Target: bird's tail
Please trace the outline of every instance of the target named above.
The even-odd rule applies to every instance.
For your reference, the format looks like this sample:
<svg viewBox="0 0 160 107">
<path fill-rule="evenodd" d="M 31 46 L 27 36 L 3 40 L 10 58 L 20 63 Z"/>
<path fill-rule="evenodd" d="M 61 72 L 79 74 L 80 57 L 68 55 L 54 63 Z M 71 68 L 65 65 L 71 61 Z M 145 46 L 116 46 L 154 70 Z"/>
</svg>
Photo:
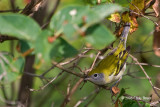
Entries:
<svg viewBox="0 0 160 107">
<path fill-rule="evenodd" d="M 126 50 L 126 43 L 128 35 L 130 28 L 130 23 L 125 23 L 124 27 L 123 28 L 122 34 L 121 34 L 119 46 L 123 45 Z"/>
</svg>

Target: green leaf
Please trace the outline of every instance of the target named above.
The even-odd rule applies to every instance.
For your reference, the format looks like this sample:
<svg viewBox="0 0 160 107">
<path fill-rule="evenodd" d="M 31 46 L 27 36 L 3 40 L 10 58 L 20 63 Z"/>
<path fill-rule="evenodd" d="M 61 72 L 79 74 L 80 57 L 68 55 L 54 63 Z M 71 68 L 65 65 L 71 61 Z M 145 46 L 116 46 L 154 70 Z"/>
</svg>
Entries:
<svg viewBox="0 0 160 107">
<path fill-rule="evenodd" d="M 0 59 L 2 62 L 0 64 L 0 75 L 1 75 L 5 74 L 3 78 L 3 82 L 5 82 L 9 83 L 16 80 L 21 74 L 22 71 L 24 66 L 24 58 L 20 57 L 19 57 L 15 59 L 14 59 L 9 55 L 0 53 Z"/>
<path fill-rule="evenodd" d="M 33 44 L 29 42 L 23 40 L 19 40 L 20 50 L 21 53 L 23 53 L 30 49 L 32 46 L 33 48 Z"/>
<path fill-rule="evenodd" d="M 121 10 L 122 9 L 121 6 L 120 6 L 116 4 L 109 3 L 109 4 L 98 5 L 93 7 L 92 11 L 93 11 L 99 16 L 95 16 L 100 18 L 100 20 L 101 20 L 113 13 L 114 13 Z"/>
<path fill-rule="evenodd" d="M 47 38 L 51 35 L 53 34 L 51 32 L 47 30 L 43 30 L 40 35 L 38 39 L 37 37 L 37 40 L 35 44 L 35 50 L 37 58 L 37 59 L 41 59 L 41 58 L 46 61 L 50 61 L 51 59 L 49 55 L 50 51 L 52 47 L 51 43 L 48 42 Z"/>
<path fill-rule="evenodd" d="M 91 44 L 96 48 L 101 49 L 108 45 L 115 40 L 115 38 L 113 34 L 106 28 L 104 27 L 106 26 L 100 25 L 96 25 L 91 27 L 87 30 L 87 36 L 85 38 L 86 42 L 90 43 Z"/>
<path fill-rule="evenodd" d="M 117 99 L 124 95 L 125 94 L 125 90 L 126 89 L 122 88 L 119 95 L 118 95 Z"/>
<path fill-rule="evenodd" d="M 44 30 L 41 34 L 39 38 L 37 38 L 37 42 L 35 44 L 35 48 L 36 46 L 35 51 L 38 59 L 39 57 L 39 60 L 42 59 L 46 62 L 48 62 L 52 60 L 52 59 L 57 60 L 61 60 L 59 59 L 71 57 L 78 53 L 78 51 L 71 45 L 66 41 L 65 40 L 61 38 L 57 38 L 56 40 L 51 43 L 48 41 L 48 37 L 51 37 L 49 36 L 53 34 L 50 31 L 46 30 Z"/>
<path fill-rule="evenodd" d="M 115 0 L 115 4 L 116 3 L 124 7 L 129 7 L 129 6 L 131 2 L 131 0 Z M 129 2 L 128 3 L 128 1 L 129 1 Z"/>
<path fill-rule="evenodd" d="M 16 37 L 20 39 L 31 41 L 34 41 L 38 36 L 41 31 L 41 28 L 40 27 L 34 20 L 27 16 L 25 16 L 21 14 L 10 13 L 6 13 L 4 14 L 0 14 L 0 34 L 12 36 Z"/>
<path fill-rule="evenodd" d="M 60 33 L 64 32 L 68 37 L 72 36 L 75 31 L 75 27 L 73 26 L 79 26 L 77 25 L 82 23 L 82 17 L 86 15 L 87 14 L 89 10 L 89 6 L 69 6 L 65 8 L 64 8 L 53 16 L 50 23 L 50 28 L 55 31 L 55 34 L 58 35 Z M 65 29 L 69 27 L 67 26 L 70 26 L 70 29 L 69 29 Z M 71 14 L 75 14 L 74 13 L 76 14 L 72 16 Z M 70 33 L 68 35 L 67 31 L 68 32 Z M 69 31 L 67 30 L 71 30 Z"/>
<path fill-rule="evenodd" d="M 109 3 L 111 4 L 107 4 L 96 6 L 95 6 L 92 8 L 91 8 L 88 6 L 69 6 L 64 8 L 55 14 L 52 18 L 50 24 L 50 29 L 55 32 L 55 35 L 59 35 L 60 33 L 64 33 L 69 39 L 75 35 L 79 35 L 81 33 L 79 32 L 84 32 L 90 27 L 100 22 L 106 17 L 112 13 L 114 13 L 116 11 L 120 11 L 121 9 L 122 8 L 118 5 L 114 4 Z"/>
<path fill-rule="evenodd" d="M 123 107 L 139 107 L 138 103 L 137 102 L 137 101 L 131 99 L 124 98 L 124 100 L 122 102 Z M 138 101 L 143 107 L 149 107 L 151 106 L 147 103 L 140 101 Z M 144 105 L 145 106 L 143 106 L 143 105 Z"/>
<path fill-rule="evenodd" d="M 90 4 L 97 5 L 98 3 L 98 1 L 96 0 L 85 0 L 85 2 Z M 112 0 L 101 0 L 101 3 L 110 2 L 112 2 Z"/>
<path fill-rule="evenodd" d="M 53 45 L 52 49 L 51 50 L 50 56 L 57 60 L 64 58 L 72 57 L 78 53 L 78 52 L 73 46 L 72 48 L 72 44 L 71 46 L 68 42 L 61 38 L 60 38 L 54 42 Z"/>
</svg>

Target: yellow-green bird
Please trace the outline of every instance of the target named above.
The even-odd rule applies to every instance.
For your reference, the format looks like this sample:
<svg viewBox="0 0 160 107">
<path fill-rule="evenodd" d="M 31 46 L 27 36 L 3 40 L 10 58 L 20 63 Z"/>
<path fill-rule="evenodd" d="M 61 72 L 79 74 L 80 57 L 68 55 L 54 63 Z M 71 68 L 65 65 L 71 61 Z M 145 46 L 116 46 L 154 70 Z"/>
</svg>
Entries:
<svg viewBox="0 0 160 107">
<path fill-rule="evenodd" d="M 128 57 L 128 52 L 129 54 L 130 47 L 127 47 L 126 49 L 126 42 L 128 34 L 130 27 L 130 23 L 126 23 L 124 27 L 123 31 L 121 35 L 120 42 L 118 46 L 114 51 L 110 53 L 103 59 L 102 60 L 94 69 L 89 72 L 87 78 L 84 80 L 88 80 L 93 82 L 99 85 L 104 85 L 108 83 L 110 83 L 117 80 L 121 78 L 126 68 L 126 61 Z"/>
</svg>

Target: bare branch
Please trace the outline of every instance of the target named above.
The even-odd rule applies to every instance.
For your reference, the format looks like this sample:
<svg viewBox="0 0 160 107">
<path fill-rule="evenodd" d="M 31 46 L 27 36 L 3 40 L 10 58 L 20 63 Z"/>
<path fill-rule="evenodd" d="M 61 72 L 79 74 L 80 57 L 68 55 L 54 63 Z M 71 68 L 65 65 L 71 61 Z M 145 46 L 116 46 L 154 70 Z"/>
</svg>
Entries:
<svg viewBox="0 0 160 107">
<path fill-rule="evenodd" d="M 92 49 L 86 49 L 85 51 L 79 54 L 75 57 L 65 62 L 62 62 L 58 64 L 62 66 L 70 63 L 71 63 L 76 60 L 80 59 L 80 58 L 84 56 L 82 55 L 84 55 L 90 51 Z M 84 49 L 85 49 L 85 48 L 84 47 Z"/>
<path fill-rule="evenodd" d="M 80 99 L 74 106 L 75 107 L 77 107 L 86 100 L 90 98 L 92 95 L 96 93 L 96 94 L 100 91 L 98 87 L 97 89 L 96 89 L 87 96 Z M 92 101 L 93 101 L 93 100 L 92 99 Z"/>
<path fill-rule="evenodd" d="M 101 53 L 100 51 L 99 51 L 96 56 L 96 57 L 93 62 L 90 68 L 90 70 L 89 68 L 86 72 L 86 74 L 92 70 L 98 58 Z"/>
<path fill-rule="evenodd" d="M 0 10 L 0 13 L 11 12 L 18 12 L 24 9 L 16 9 L 14 10 Z"/>
<path fill-rule="evenodd" d="M 145 53 L 152 52 L 160 50 L 160 48 L 156 48 L 156 49 L 145 51 L 133 52 L 134 53 Z"/>
<path fill-rule="evenodd" d="M 58 62 L 52 61 L 53 64 L 58 68 L 69 73 L 79 77 L 84 78 L 84 74 L 80 73 L 82 72 L 79 73 L 72 71 L 68 69 L 66 69 L 62 66 L 57 63 Z"/>
<path fill-rule="evenodd" d="M 15 12 L 16 12 L 15 0 L 10 0 L 11 7 L 14 13 Z"/>
<path fill-rule="evenodd" d="M 79 81 L 73 86 L 72 90 L 68 93 L 61 106 L 61 107 L 65 107 L 68 102 L 69 102 L 71 97 L 75 92 L 79 86 L 84 80 L 82 77 L 80 80 L 79 78 Z"/>
<path fill-rule="evenodd" d="M 156 26 L 159 26 L 159 24 L 148 17 L 143 14 L 139 9 L 138 7 L 133 4 L 128 0 L 127 1 L 137 9 L 139 13 L 135 12 L 131 10 L 130 9 L 131 13 L 133 13 L 137 15 L 143 16 L 144 18 L 148 19 L 153 22 Z"/>
<path fill-rule="evenodd" d="M 39 91 L 44 89 L 45 88 L 55 80 L 63 73 L 63 71 L 59 73 L 59 74 L 46 84 L 43 86 L 39 88 L 41 89 L 36 90 L 34 89 L 30 89 L 30 91 Z"/>
<path fill-rule="evenodd" d="M 15 37 L 12 37 L 4 35 L 0 35 L 0 43 L 1 43 L 8 40 L 19 40 Z"/>
<path fill-rule="evenodd" d="M 44 26 L 43 25 L 44 29 L 47 25 L 48 26 L 49 23 L 48 22 L 50 22 L 51 17 L 53 16 L 57 9 L 60 3 L 60 0 L 56 0 L 55 3 L 54 7 L 49 15 L 47 19 L 47 24 Z"/>
<path fill-rule="evenodd" d="M 160 98 L 160 96 L 156 90 L 155 87 L 152 82 L 151 79 L 146 72 L 142 66 L 141 64 L 140 66 L 140 64 L 137 59 L 138 58 L 136 58 L 130 54 L 129 55 L 133 60 L 137 62 L 139 66 L 142 70 L 145 75 L 149 81 L 154 91 L 159 98 Z"/>
<path fill-rule="evenodd" d="M 136 12 L 132 11 L 130 12 L 141 16 L 151 21 L 157 26 L 159 26 L 159 24 L 150 18 L 146 16 L 141 13 L 140 14 Z"/>
<path fill-rule="evenodd" d="M 154 106 L 152 107 L 157 107 L 157 103 L 158 105 L 160 102 L 160 100 L 156 100 L 158 101 L 151 102 L 150 105 L 151 107 Z"/>
<path fill-rule="evenodd" d="M 146 63 L 138 63 L 140 64 L 136 63 L 126 63 L 129 65 L 139 65 L 139 64 L 143 66 L 150 66 L 159 68 L 160 66 L 160 65 L 154 65 Z"/>
<path fill-rule="evenodd" d="M 95 99 L 98 94 L 99 94 L 100 90 L 99 89 L 96 93 L 91 99 L 84 107 L 86 107 Z"/>
</svg>

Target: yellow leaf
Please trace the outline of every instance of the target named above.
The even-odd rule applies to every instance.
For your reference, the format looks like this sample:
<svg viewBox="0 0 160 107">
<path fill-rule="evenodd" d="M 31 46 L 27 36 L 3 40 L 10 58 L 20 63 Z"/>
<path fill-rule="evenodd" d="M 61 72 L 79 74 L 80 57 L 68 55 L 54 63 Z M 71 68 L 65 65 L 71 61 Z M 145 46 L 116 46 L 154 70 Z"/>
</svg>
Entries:
<svg viewBox="0 0 160 107">
<path fill-rule="evenodd" d="M 127 22 L 131 22 L 131 19 L 128 12 L 124 12 L 122 15 L 122 21 L 126 23 Z"/>
<path fill-rule="evenodd" d="M 130 9 L 134 11 L 134 12 L 138 12 L 138 14 L 140 10 L 142 13 L 143 8 L 144 10 L 145 4 L 145 0 L 132 0 L 131 4 L 130 5 Z"/>
<path fill-rule="evenodd" d="M 136 16 L 132 15 L 131 17 L 128 12 L 124 12 L 122 15 L 122 20 L 124 23 L 129 22 L 131 23 L 130 32 L 131 33 L 137 30 L 138 26 L 138 25 L 137 21 Z"/>
<path fill-rule="evenodd" d="M 113 22 L 120 23 L 121 18 L 119 13 L 115 13 L 111 14 L 108 18 L 108 20 L 112 21 Z"/>
</svg>

